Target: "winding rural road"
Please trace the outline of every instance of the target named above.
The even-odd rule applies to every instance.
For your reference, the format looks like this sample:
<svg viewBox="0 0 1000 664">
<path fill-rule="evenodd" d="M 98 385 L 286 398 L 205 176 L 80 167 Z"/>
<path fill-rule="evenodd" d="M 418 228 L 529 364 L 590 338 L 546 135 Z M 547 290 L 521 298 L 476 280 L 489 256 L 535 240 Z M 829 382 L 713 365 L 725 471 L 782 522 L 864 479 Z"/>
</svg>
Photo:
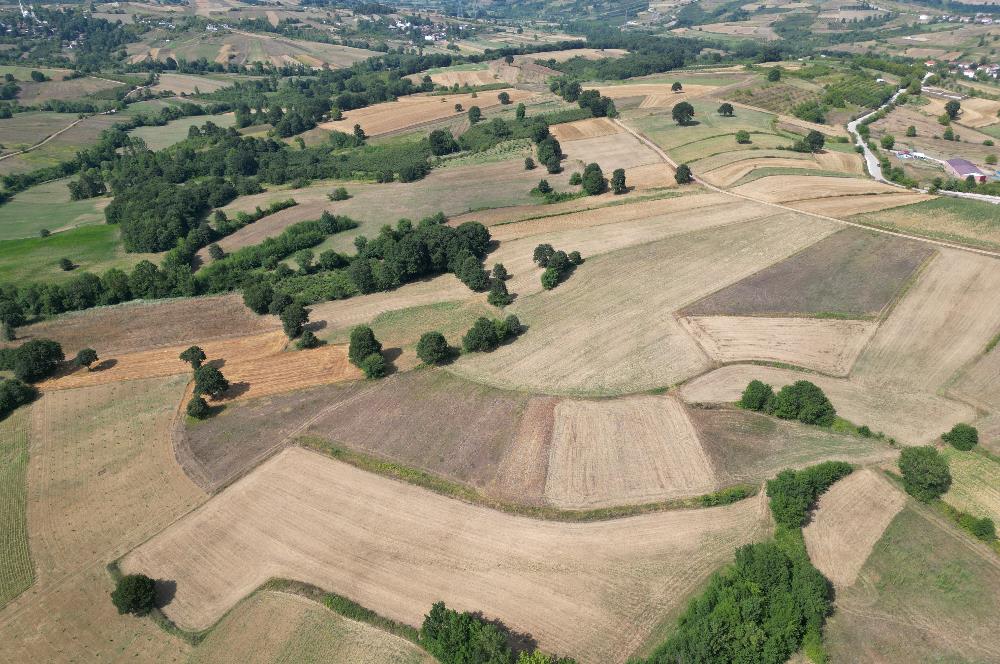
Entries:
<svg viewBox="0 0 1000 664">
<path fill-rule="evenodd" d="M 888 235 L 922 242 L 939 246 L 992 257 L 1000 259 L 1000 252 L 975 248 L 919 236 L 912 235 L 870 226 L 812 212 L 803 211 L 777 203 L 759 200 L 746 195 L 725 190 L 710 184 L 692 173 L 694 181 L 712 191 L 722 194 L 750 201 L 784 211 L 791 212 Z M 678 165 L 665 151 L 643 134 L 626 125 L 620 119 L 614 118 L 614 122 L 638 140 L 658 154 L 663 160 L 676 170 Z"/>
</svg>

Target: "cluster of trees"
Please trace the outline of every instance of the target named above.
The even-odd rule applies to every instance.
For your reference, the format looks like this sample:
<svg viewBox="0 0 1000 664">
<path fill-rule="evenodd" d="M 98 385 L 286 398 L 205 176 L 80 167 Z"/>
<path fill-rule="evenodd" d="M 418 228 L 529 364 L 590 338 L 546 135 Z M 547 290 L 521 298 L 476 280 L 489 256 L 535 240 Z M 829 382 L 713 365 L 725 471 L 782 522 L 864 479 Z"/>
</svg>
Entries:
<svg viewBox="0 0 1000 664">
<path fill-rule="evenodd" d="M 29 403 L 35 399 L 38 393 L 37 389 L 19 379 L 18 378 L 0 380 L 0 419 L 4 418 L 19 407 Z"/>
<path fill-rule="evenodd" d="M 0 370 L 12 371 L 16 379 L 30 383 L 42 380 L 52 375 L 65 359 L 65 355 L 61 346 L 58 342 L 47 339 L 32 339 L 17 347 L 0 349 Z"/>
<path fill-rule="evenodd" d="M 809 152 L 813 153 L 820 152 L 823 148 L 825 144 L 825 137 L 821 132 L 814 130 L 810 130 L 804 138 L 794 142 L 791 149 L 798 152 Z"/>
<path fill-rule="evenodd" d="M 550 90 L 569 102 L 576 102 L 581 109 L 588 110 L 592 117 L 604 117 L 615 118 L 619 116 L 613 100 L 606 96 L 602 96 L 598 90 L 594 89 L 584 90 L 578 80 L 566 77 L 557 77 L 550 84 Z"/>
<path fill-rule="evenodd" d="M 419 635 L 419 643 L 442 664 L 576 664 L 574 659 L 554 656 L 537 651 L 519 653 L 516 657 L 508 642 L 508 632 L 497 624 L 486 620 L 480 613 L 460 612 L 447 608 L 444 602 L 436 602 L 424 618 Z"/>
<path fill-rule="evenodd" d="M 533 260 L 539 267 L 546 268 L 541 277 L 542 286 L 547 290 L 551 290 L 569 275 L 575 267 L 583 263 L 583 259 L 578 251 L 566 252 L 554 249 L 551 244 L 539 244 L 533 252 Z"/>
<path fill-rule="evenodd" d="M 801 380 L 785 386 L 775 395 L 771 386 L 758 380 L 753 380 L 747 385 L 738 404 L 743 408 L 766 413 L 784 419 L 795 419 L 807 424 L 826 426 L 832 425 L 836 418 L 836 412 L 832 404 L 820 388 L 809 381 Z"/>
<path fill-rule="evenodd" d="M 348 355 L 351 363 L 361 369 L 367 378 L 380 378 L 385 376 L 387 372 L 387 364 L 382 351 L 382 346 L 369 326 L 361 325 L 351 330 Z"/>
<path fill-rule="evenodd" d="M 509 292 L 506 285 L 508 274 L 505 266 L 501 263 L 495 263 L 493 268 L 490 280 L 490 290 L 487 299 L 489 304 L 498 307 L 505 307 L 513 301 L 513 296 Z"/>
<path fill-rule="evenodd" d="M 519 319 L 512 314 L 503 319 L 491 319 L 484 317 L 479 317 L 462 338 L 462 347 L 465 352 L 488 352 L 493 350 L 506 340 L 517 336 L 521 331 L 521 325 Z"/>
<path fill-rule="evenodd" d="M 829 461 L 799 471 L 789 470 L 782 471 L 772 480 L 767 482 L 767 494 L 770 499 L 770 509 L 778 525 L 790 529 L 801 528 L 809 522 L 809 514 L 819 496 L 837 481 L 851 473 L 853 469 L 850 464 L 838 461 Z"/>
<path fill-rule="evenodd" d="M 207 357 L 203 349 L 197 346 L 190 346 L 179 355 L 179 359 L 191 365 L 193 372 L 194 387 L 192 399 L 188 403 L 186 410 L 188 415 L 196 419 L 204 419 L 211 414 L 211 408 L 203 396 L 207 395 L 213 399 L 220 399 L 231 386 L 220 369 L 214 366 L 205 364 Z"/>
</svg>

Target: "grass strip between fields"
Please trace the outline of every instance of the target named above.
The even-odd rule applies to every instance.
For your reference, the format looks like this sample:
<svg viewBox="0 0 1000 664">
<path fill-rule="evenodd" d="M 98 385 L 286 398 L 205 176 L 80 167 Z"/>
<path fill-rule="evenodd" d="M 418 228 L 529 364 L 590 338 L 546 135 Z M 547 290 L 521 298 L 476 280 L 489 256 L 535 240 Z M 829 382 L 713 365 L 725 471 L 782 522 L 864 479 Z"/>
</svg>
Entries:
<svg viewBox="0 0 1000 664">
<path fill-rule="evenodd" d="M 475 489 L 421 470 L 344 448 L 336 444 L 315 436 L 299 437 L 295 442 L 301 446 L 363 470 L 418 486 L 448 497 L 510 514 L 545 520 L 567 522 L 586 522 L 607 520 L 669 510 L 709 507 L 734 503 L 757 494 L 761 487 L 750 484 L 737 484 L 709 494 L 657 502 L 582 510 L 571 510 L 548 506 L 518 504 L 486 496 Z"/>
</svg>

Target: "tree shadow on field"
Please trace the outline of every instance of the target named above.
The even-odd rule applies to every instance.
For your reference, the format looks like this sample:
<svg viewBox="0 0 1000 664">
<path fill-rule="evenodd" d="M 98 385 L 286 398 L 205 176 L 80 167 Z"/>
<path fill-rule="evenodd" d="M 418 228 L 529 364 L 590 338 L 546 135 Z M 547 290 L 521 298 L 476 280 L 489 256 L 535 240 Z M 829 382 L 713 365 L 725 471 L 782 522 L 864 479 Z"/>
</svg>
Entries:
<svg viewBox="0 0 1000 664">
<path fill-rule="evenodd" d="M 387 365 L 386 368 L 386 376 L 392 375 L 398 372 L 398 368 L 396 367 L 395 362 L 402 354 L 402 349 L 398 347 L 389 348 L 383 349 L 382 353 Z"/>
<path fill-rule="evenodd" d="M 303 326 L 303 330 L 307 330 L 311 331 L 315 333 L 327 328 L 328 324 L 326 320 L 319 320 L 315 321 L 311 321 Z"/>
<path fill-rule="evenodd" d="M 108 370 L 112 368 L 118 364 L 118 360 L 113 358 L 101 361 L 97 364 L 93 365 L 89 370 L 96 372 Z"/>
<path fill-rule="evenodd" d="M 514 652 L 516 656 L 523 652 L 531 652 L 537 649 L 537 642 L 531 634 L 518 632 L 514 631 L 499 619 L 489 619 L 480 612 L 472 614 L 480 620 L 497 628 L 504 636 L 508 645 Z"/>
<path fill-rule="evenodd" d="M 176 594 L 177 585 L 176 581 L 172 580 L 159 579 L 154 582 L 156 595 L 155 606 L 158 608 L 162 608 L 171 603 Z"/>
<path fill-rule="evenodd" d="M 250 383 L 242 380 L 241 382 L 231 383 L 229 387 L 224 393 L 224 397 L 228 399 L 232 399 L 240 396 L 246 393 L 250 387 Z"/>
<path fill-rule="evenodd" d="M 205 366 L 211 366 L 218 369 L 222 369 L 225 365 L 226 361 L 224 358 L 215 358 L 204 363 Z"/>
</svg>

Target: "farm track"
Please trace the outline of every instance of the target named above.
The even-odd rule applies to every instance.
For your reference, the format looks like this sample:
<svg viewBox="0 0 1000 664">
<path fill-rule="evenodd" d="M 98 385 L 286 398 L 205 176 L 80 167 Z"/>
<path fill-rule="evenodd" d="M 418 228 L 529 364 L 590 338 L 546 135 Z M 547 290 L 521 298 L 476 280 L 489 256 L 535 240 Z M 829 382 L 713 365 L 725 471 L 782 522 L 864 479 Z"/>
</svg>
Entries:
<svg viewBox="0 0 1000 664">
<path fill-rule="evenodd" d="M 48 136 L 40 142 L 19 151 L 0 156 L 0 161 L 35 150 L 45 144 L 92 116 L 88 116 L 83 118 L 79 118 L 71 123 L 67 126 Z"/>
<path fill-rule="evenodd" d="M 749 196 L 722 189 L 707 182 L 699 176 L 692 174 L 694 181 L 710 190 L 715 192 L 765 205 L 787 212 L 793 212 L 828 221 L 901 238 L 918 241 L 942 247 L 949 248 L 1000 259 L 1000 251 L 994 251 L 976 248 L 929 238 L 917 235 L 912 235 L 870 226 L 855 222 L 801 210 L 777 203 L 756 199 Z M 642 142 L 654 150 L 675 169 L 678 165 L 664 150 L 642 133 L 628 126 L 619 119 L 613 120 Z"/>
</svg>

